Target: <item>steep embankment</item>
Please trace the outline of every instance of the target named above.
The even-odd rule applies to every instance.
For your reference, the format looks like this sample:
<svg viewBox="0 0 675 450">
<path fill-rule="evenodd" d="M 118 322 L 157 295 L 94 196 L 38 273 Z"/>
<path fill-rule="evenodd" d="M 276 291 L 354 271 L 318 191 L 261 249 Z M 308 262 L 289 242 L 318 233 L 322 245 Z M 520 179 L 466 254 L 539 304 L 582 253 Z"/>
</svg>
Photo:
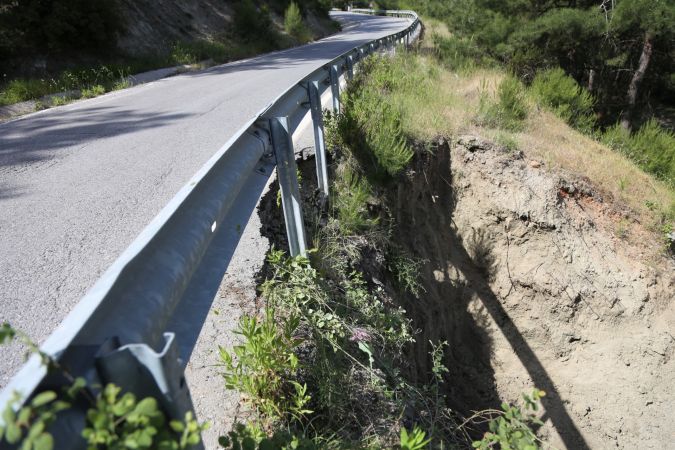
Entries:
<svg viewBox="0 0 675 450">
<path fill-rule="evenodd" d="M 675 313 L 671 300 L 675 287 L 672 260 L 649 266 L 639 256 L 640 250 L 614 237 L 612 224 L 617 214 L 614 203 L 605 201 L 589 180 L 568 172 L 551 170 L 522 152 L 514 152 L 476 136 L 464 136 L 452 141 L 448 150 L 418 158 L 407 180 L 397 186 L 392 214 L 399 215 L 397 237 L 414 254 L 427 260 L 422 273 L 427 294 L 409 301 L 405 308 L 417 316 L 418 368 L 424 372 L 429 341 L 448 340 L 449 396 L 464 411 L 490 406 L 501 400 L 514 401 L 532 386 L 545 390 L 545 427 L 540 431 L 545 441 L 561 448 L 667 448 L 672 438 L 668 433 L 673 404 L 672 389 Z"/>
</svg>

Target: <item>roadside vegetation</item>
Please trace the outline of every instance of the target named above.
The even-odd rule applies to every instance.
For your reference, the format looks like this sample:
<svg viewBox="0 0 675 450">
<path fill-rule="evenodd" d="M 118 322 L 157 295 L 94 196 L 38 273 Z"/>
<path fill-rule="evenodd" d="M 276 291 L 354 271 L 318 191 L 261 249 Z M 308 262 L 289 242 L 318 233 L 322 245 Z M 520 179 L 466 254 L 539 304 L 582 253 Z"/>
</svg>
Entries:
<svg viewBox="0 0 675 450">
<path fill-rule="evenodd" d="M 78 98 L 86 98 L 131 86 L 128 76 L 153 69 L 185 65 L 185 70 L 193 70 L 309 42 L 317 36 L 307 23 L 307 15 L 311 13 L 328 23 L 328 4 L 313 0 L 308 0 L 296 3 L 283 0 L 271 0 L 264 2 L 244 0 L 233 3 L 233 17 L 230 27 L 206 39 L 193 39 L 166 43 L 164 50 L 145 55 L 126 55 L 116 47 L 116 41 L 126 26 L 121 9 L 123 5 L 117 1 L 91 3 L 77 0 L 49 1 L 20 0 L 0 8 L 0 58 L 3 68 L 0 78 L 0 106 L 41 99 L 39 108 L 59 105 Z M 66 95 L 43 98 L 57 93 Z"/>
<path fill-rule="evenodd" d="M 362 63 L 358 74 L 343 96 L 343 113 L 325 115 L 327 143 L 332 155 L 332 182 L 327 216 L 313 210 L 306 213 L 313 249 L 308 255 L 291 258 L 277 248 L 269 252 L 265 280 L 259 287 L 264 306 L 259 314 L 243 316 L 237 330 L 242 343 L 231 349 L 220 348 L 221 367 L 226 387 L 240 391 L 249 414 L 219 441 L 224 448 L 354 448 L 389 448 L 412 449 L 435 448 L 539 448 L 542 444 L 533 430 L 539 425 L 539 399 L 546 394 L 536 389 L 519 404 L 502 404 L 500 409 L 484 410 L 466 415 L 450 407 L 445 351 L 451 343 L 443 341 L 429 343 L 431 350 L 426 357 L 432 370 L 422 376 L 410 360 L 418 337 L 403 298 L 418 302 L 426 295 L 420 272 L 426 261 L 397 244 L 394 234 L 399 224 L 388 204 L 388 191 L 403 179 L 417 153 L 434 151 L 415 149 L 411 143 L 420 135 L 410 125 L 409 117 L 417 111 L 416 102 L 425 99 L 436 105 L 431 89 L 441 81 L 442 72 L 422 56 L 403 54 L 394 58 L 372 57 Z M 509 92 L 501 104 L 490 96 L 489 107 L 499 111 L 496 121 L 525 121 Z M 523 101 L 523 86 L 516 86 L 515 102 Z M 373 282 L 374 272 L 381 273 L 379 282 Z M 426 123 L 424 132 L 433 132 Z"/>
</svg>

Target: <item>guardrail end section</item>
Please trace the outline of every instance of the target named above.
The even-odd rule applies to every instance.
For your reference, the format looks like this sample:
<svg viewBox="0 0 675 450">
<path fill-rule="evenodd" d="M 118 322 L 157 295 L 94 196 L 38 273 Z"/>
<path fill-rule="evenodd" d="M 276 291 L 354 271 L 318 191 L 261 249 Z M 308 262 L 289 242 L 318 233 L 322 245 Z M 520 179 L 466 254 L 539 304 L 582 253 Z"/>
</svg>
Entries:
<svg viewBox="0 0 675 450">
<path fill-rule="evenodd" d="M 178 354 L 178 349 L 174 333 L 164 333 L 165 344 L 160 352 L 156 352 L 149 346 L 145 344 L 136 344 L 120 345 L 119 340 L 113 338 L 106 342 L 96 356 L 96 365 L 100 378 L 106 383 L 114 383 L 122 388 L 127 392 L 132 392 L 139 398 L 151 397 L 156 398 L 171 418 L 182 420 L 187 412 L 194 412 L 191 396 L 184 378 L 183 366 Z"/>
<path fill-rule="evenodd" d="M 277 171 L 281 194 L 282 204 L 287 233 L 289 248 L 291 256 L 295 256 L 306 253 L 306 240 L 304 226 L 304 219 L 297 175 L 297 169 L 293 147 L 292 136 L 290 131 L 287 117 L 274 117 L 269 120 L 273 146 L 277 161 Z"/>
</svg>

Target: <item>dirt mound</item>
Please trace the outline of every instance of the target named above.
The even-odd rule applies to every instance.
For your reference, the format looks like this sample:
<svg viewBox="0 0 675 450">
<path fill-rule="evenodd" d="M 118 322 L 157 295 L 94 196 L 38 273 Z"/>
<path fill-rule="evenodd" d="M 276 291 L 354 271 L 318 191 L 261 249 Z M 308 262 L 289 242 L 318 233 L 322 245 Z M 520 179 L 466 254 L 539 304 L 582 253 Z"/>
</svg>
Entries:
<svg viewBox="0 0 675 450">
<path fill-rule="evenodd" d="M 423 347 L 428 340 L 446 339 L 450 345 L 446 361 L 450 371 L 451 394 L 458 406 L 478 408 L 494 403 L 497 398 L 514 401 L 534 386 L 546 390 L 543 436 L 559 448 L 667 448 L 672 445 L 673 389 L 675 338 L 672 333 L 675 321 L 672 299 L 675 286 L 672 260 L 650 266 L 640 261 L 640 248 L 631 248 L 605 227 L 617 213 L 586 180 L 567 173 L 549 172 L 541 162 L 528 160 L 523 153 L 509 151 L 475 136 L 463 136 L 450 146 L 442 141 L 433 153 L 419 154 L 406 182 L 400 184 L 391 204 L 401 226 L 398 234 L 412 251 L 428 260 L 424 274 L 427 293 L 417 306 L 407 304 L 423 334 L 416 339 Z"/>
</svg>

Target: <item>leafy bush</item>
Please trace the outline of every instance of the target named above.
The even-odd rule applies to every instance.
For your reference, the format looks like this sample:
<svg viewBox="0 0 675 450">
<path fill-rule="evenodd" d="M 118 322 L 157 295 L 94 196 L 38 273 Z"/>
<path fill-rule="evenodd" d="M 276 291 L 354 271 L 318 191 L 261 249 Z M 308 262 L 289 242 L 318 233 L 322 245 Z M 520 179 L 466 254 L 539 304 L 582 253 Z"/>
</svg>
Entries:
<svg viewBox="0 0 675 450">
<path fill-rule="evenodd" d="M 480 100 L 478 121 L 481 125 L 515 131 L 522 129 L 524 120 L 527 118 L 528 108 L 525 90 L 521 82 L 513 76 L 508 76 L 500 82 L 497 91 L 496 98 L 487 93 L 486 86 L 483 87 Z"/>
<path fill-rule="evenodd" d="M 91 449 L 103 448 L 111 450 L 121 450 L 130 448 L 139 449 L 188 449 L 200 442 L 200 433 L 205 427 L 198 424 L 190 412 L 186 413 L 185 423 L 175 420 L 170 422 L 167 427 L 165 416 L 154 398 L 148 397 L 138 401 L 132 393 L 126 393 L 120 396 L 121 389 L 113 384 L 108 384 L 97 399 L 95 408 L 90 409 L 87 413 L 87 424 L 83 431 L 82 435 Z"/>
<path fill-rule="evenodd" d="M 311 35 L 303 20 L 299 7 L 293 0 L 291 2 L 285 12 L 284 17 L 284 25 L 285 31 L 299 42 L 304 43 L 311 40 Z"/>
<path fill-rule="evenodd" d="M 0 443 L 4 440 L 14 448 L 20 444 L 20 449 L 33 450 L 54 450 L 54 440 L 49 430 L 56 420 L 58 414 L 70 409 L 75 405 L 89 405 L 83 430 L 81 435 L 90 450 L 102 448 L 111 450 L 142 449 L 186 450 L 201 442 L 201 431 L 208 429 L 208 424 L 199 424 L 190 412 L 186 413 L 184 420 L 173 420 L 168 423 L 155 398 L 147 397 L 137 402 L 134 393 L 127 392 L 120 396 L 122 389 L 112 384 L 107 385 L 94 394 L 99 388 L 94 386 L 88 386 L 84 378 L 75 378 L 50 356 L 40 351 L 36 344 L 24 333 L 5 323 L 0 326 L 0 346 L 17 338 L 33 353 L 37 354 L 42 362 L 50 371 L 59 372 L 59 376 L 69 381 L 60 394 L 50 390 L 39 392 L 32 399 L 25 401 L 20 408 L 14 408 L 23 398 L 16 392 L 2 413 L 3 422 L 0 426 Z"/>
<path fill-rule="evenodd" d="M 632 134 L 618 124 L 606 130 L 601 139 L 608 146 L 630 158 L 646 171 L 654 174 L 675 187 L 675 132 L 663 129 L 656 120 L 652 119 L 647 122 L 636 132 Z"/>
<path fill-rule="evenodd" d="M 535 98 L 543 105 L 550 108 L 561 118 L 574 127 L 584 132 L 591 132 L 595 124 L 595 119 L 593 111 L 594 100 L 591 94 L 579 86 L 577 82 L 560 68 L 556 68 L 537 73 L 530 89 Z"/>
<path fill-rule="evenodd" d="M 501 449 L 538 450 L 540 441 L 532 430 L 530 426 L 543 426 L 543 422 L 534 414 L 538 411 L 538 402 L 546 393 L 535 388 L 531 395 L 523 394 L 524 403 L 523 407 L 501 403 L 502 411 L 493 411 L 498 415 L 489 422 L 489 432 L 485 434 L 482 440 L 473 443 L 473 447 L 482 450 L 494 449 L 498 445 Z"/>
<path fill-rule="evenodd" d="M 246 315 L 241 318 L 236 333 L 242 335 L 243 343 L 234 347 L 232 353 L 220 347 L 220 357 L 225 371 L 223 375 L 227 389 L 236 389 L 246 394 L 253 407 L 269 418 L 282 418 L 288 413 L 298 418 L 312 412 L 304 408 L 310 397 L 306 395 L 306 387 L 292 380 L 298 368 L 298 359 L 293 352 L 300 342 L 294 336 L 300 320 L 295 316 L 284 320 L 281 329 L 277 324 L 277 319 L 274 308 L 267 307 L 263 319 Z"/>
</svg>

